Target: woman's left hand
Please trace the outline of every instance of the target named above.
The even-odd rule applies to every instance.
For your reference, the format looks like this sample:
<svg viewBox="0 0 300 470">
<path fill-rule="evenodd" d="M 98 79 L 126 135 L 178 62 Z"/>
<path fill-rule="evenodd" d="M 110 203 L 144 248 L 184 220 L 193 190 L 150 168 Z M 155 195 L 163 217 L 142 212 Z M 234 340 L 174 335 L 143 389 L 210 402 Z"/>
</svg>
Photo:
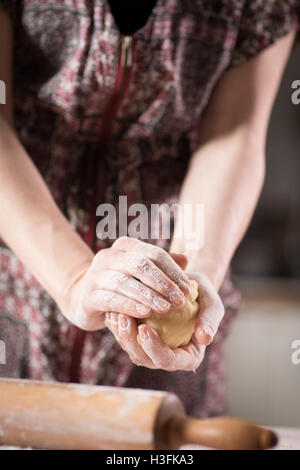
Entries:
<svg viewBox="0 0 300 470">
<path fill-rule="evenodd" d="M 109 312 L 105 313 L 105 324 L 110 329 L 121 346 L 128 354 L 132 362 L 137 365 L 153 369 L 162 369 L 168 371 L 184 370 L 189 371 L 196 370 L 200 365 L 204 357 L 206 346 L 211 343 L 216 333 L 224 314 L 224 308 L 221 300 L 216 290 L 207 277 L 202 273 L 187 271 L 189 278 L 197 281 L 199 286 L 199 312 L 194 334 L 190 342 L 187 346 L 171 349 L 162 342 L 157 332 L 152 328 L 145 324 L 137 325 L 136 320 L 126 315 Z M 141 344 L 140 346 L 137 341 L 137 335 L 139 335 Z"/>
</svg>

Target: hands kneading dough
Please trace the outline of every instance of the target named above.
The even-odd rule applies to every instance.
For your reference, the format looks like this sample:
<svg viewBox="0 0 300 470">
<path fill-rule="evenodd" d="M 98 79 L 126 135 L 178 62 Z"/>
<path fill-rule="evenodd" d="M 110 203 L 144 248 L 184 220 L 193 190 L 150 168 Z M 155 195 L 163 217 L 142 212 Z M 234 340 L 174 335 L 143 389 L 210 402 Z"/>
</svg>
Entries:
<svg viewBox="0 0 300 470">
<path fill-rule="evenodd" d="M 128 237 L 118 239 L 110 249 L 102 250 L 96 256 L 90 273 L 93 277 L 89 281 L 89 287 L 83 306 L 87 311 L 85 316 L 89 321 L 102 319 L 102 313 L 104 313 L 105 326 L 110 329 L 122 349 L 126 351 L 132 362 L 138 366 L 169 371 L 183 370 L 188 371 L 195 371 L 203 360 L 206 346 L 211 343 L 224 313 L 223 304 L 215 288 L 204 273 L 193 271 L 184 272 L 188 261 L 185 255 L 173 253 L 169 254 L 160 248 Z M 87 329 L 99 329 L 98 324 L 89 324 Z M 96 297 L 88 295 L 92 291 Z M 141 310 L 145 305 L 148 310 Z"/>
<path fill-rule="evenodd" d="M 158 313 L 154 312 L 148 317 L 139 322 L 146 324 L 156 330 L 163 342 L 168 346 L 173 349 L 187 345 L 190 341 L 194 333 L 199 307 L 197 300 L 199 292 L 198 291 L 198 283 L 194 280 L 190 280 L 191 292 L 187 298 L 185 304 L 181 307 L 177 309 L 172 309 L 165 313 Z M 137 339 L 140 344 L 139 335 Z"/>
</svg>

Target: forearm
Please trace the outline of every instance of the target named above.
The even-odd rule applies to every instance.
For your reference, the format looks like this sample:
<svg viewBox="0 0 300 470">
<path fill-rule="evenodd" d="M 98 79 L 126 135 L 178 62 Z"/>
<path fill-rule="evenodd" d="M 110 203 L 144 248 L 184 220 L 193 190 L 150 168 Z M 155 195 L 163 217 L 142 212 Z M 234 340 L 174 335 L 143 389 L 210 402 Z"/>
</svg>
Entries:
<svg viewBox="0 0 300 470">
<path fill-rule="evenodd" d="M 0 235 L 8 245 L 23 262 L 48 292 L 59 304 L 63 303 L 65 291 L 76 276 L 80 275 L 80 271 L 92 261 L 93 253 L 75 232 L 58 208 L 41 176 L 21 145 L 11 129 L 0 115 Z"/>
<path fill-rule="evenodd" d="M 204 211 L 203 246 L 192 249 L 189 248 L 185 239 L 173 239 L 171 246 L 171 252 L 184 252 L 189 258 L 188 269 L 205 272 L 218 290 L 221 284 L 231 259 L 250 221 L 262 186 L 264 175 L 264 153 L 262 148 L 258 147 L 254 138 L 242 126 L 232 133 L 207 142 L 194 154 L 182 188 L 179 201 L 180 205 L 185 204 L 203 204 Z M 174 233 L 179 233 L 180 217 Z"/>
<path fill-rule="evenodd" d="M 217 288 L 219 288 L 234 252 L 247 228 L 256 204 L 264 178 L 264 151 L 269 118 L 284 66 L 296 34 L 292 32 L 239 67 L 229 69 L 220 80 L 214 92 L 202 119 L 199 140 L 199 149 L 194 155 L 180 195 L 180 204 L 189 203 L 193 204 L 202 203 L 205 211 L 204 224 L 204 246 L 200 249 L 186 250 L 186 240 L 172 240 L 171 251 L 186 252 L 190 260 L 190 268 L 205 272 Z M 175 226 L 175 233 L 179 230 Z"/>
</svg>

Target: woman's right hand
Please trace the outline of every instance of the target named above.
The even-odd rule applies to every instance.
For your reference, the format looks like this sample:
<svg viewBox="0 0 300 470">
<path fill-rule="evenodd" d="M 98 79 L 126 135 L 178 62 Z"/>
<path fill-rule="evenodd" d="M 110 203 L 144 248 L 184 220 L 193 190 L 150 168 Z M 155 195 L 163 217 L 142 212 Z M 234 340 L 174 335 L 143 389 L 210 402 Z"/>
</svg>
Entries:
<svg viewBox="0 0 300 470">
<path fill-rule="evenodd" d="M 144 318 L 150 315 L 152 310 L 163 313 L 170 309 L 182 306 L 190 290 L 188 277 L 180 267 L 186 264 L 186 257 L 182 255 L 174 255 L 175 261 L 165 250 L 150 244 L 128 237 L 121 237 L 109 248 L 99 251 L 94 257 L 90 266 L 84 267 L 76 279 L 68 289 L 63 303 L 61 307 L 64 314 L 72 323 L 82 329 L 92 331 L 104 328 L 105 312 L 114 312 L 128 315 L 137 318 Z"/>
</svg>

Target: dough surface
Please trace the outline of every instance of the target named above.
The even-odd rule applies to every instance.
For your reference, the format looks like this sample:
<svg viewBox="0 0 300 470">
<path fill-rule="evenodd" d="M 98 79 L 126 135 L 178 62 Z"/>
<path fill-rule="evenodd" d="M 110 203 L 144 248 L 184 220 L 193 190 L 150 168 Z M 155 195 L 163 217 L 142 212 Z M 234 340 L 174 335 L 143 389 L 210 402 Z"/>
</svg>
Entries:
<svg viewBox="0 0 300 470">
<path fill-rule="evenodd" d="M 191 287 L 191 292 L 185 303 L 181 308 L 169 311 L 165 313 L 158 313 L 154 312 L 147 318 L 141 321 L 157 331 L 160 337 L 165 344 L 171 348 L 174 349 L 178 347 L 187 345 L 189 343 L 194 332 L 199 306 L 196 300 L 198 297 L 198 283 L 193 280 L 190 281 Z"/>
</svg>

